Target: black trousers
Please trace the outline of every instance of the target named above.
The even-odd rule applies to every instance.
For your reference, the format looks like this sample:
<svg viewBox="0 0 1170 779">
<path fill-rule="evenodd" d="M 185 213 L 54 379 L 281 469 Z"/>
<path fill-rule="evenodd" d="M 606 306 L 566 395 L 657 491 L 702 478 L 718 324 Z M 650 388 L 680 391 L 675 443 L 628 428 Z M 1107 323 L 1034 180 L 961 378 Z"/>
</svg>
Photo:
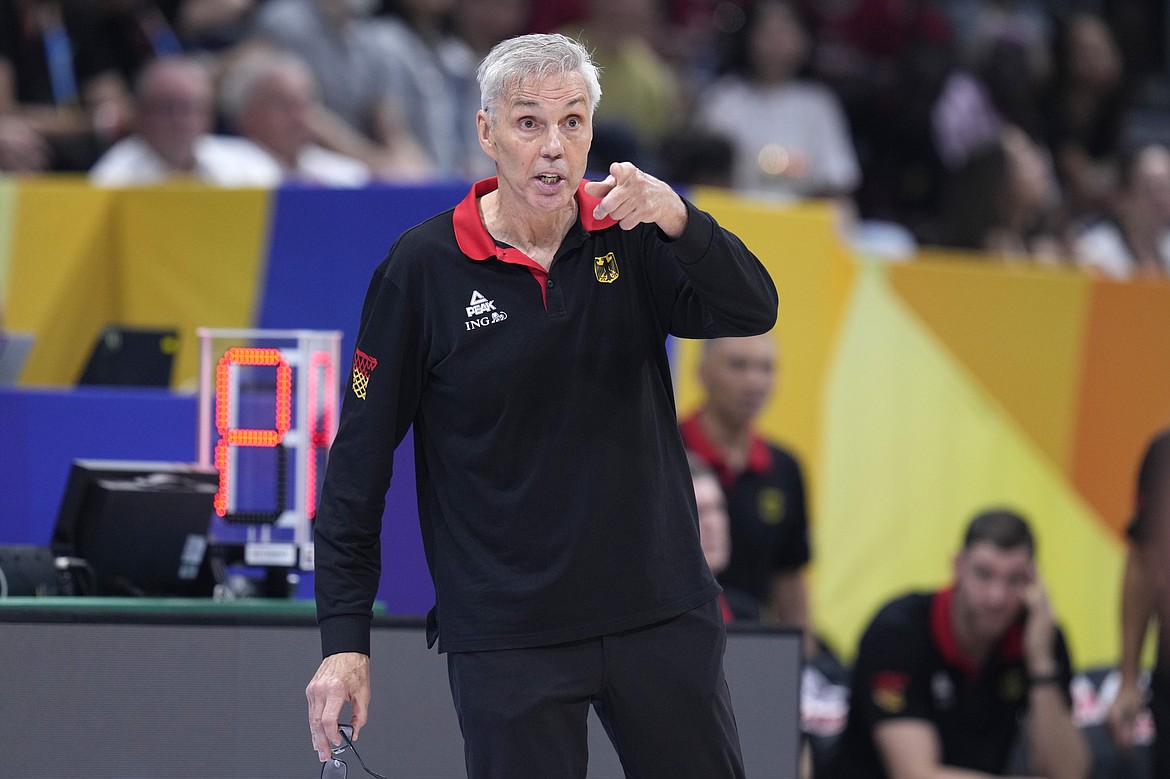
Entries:
<svg viewBox="0 0 1170 779">
<path fill-rule="evenodd" d="M 468 779 L 584 779 L 587 767 L 587 717 L 590 704 L 595 708 L 629 779 L 686 779 L 744 779 L 738 734 L 722 666 L 726 635 L 716 600 L 673 619 L 633 631 L 572 643 L 536 648 L 448 654 L 448 666 L 451 689 L 465 744 Z"/>
</svg>

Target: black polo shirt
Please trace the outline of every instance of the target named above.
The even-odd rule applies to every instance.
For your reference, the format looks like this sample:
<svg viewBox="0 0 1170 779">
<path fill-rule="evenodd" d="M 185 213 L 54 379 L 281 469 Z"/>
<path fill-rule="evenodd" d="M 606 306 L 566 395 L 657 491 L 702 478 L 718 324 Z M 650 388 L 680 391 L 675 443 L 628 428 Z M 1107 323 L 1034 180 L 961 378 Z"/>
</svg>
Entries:
<svg viewBox="0 0 1170 779">
<path fill-rule="evenodd" d="M 766 332 L 775 322 L 776 292 L 768 273 L 739 240 L 689 203 L 685 233 L 672 242 L 653 224 L 624 231 L 611 220 L 591 217 L 598 200 L 578 189 L 578 216 L 547 272 L 515 248 L 497 246 L 480 221 L 476 200 L 498 186 L 493 178 L 476 183 L 462 204 L 403 233 L 374 274 L 362 311 L 351 386 L 345 395 L 338 434 L 331 449 L 315 527 L 317 605 L 324 652 L 369 651 L 369 623 L 379 575 L 380 523 L 395 447 L 413 423 L 419 512 L 424 548 L 437 595 L 432 617 L 441 651 L 469 651 L 554 644 L 635 628 L 675 616 L 715 597 L 720 589 L 709 573 L 699 543 L 693 491 L 677 427 L 666 335 L 699 338 Z"/>
<path fill-rule="evenodd" d="M 950 627 L 949 612 L 952 589 L 933 593 L 915 593 L 895 599 L 880 610 L 863 635 L 853 669 L 849 713 L 831 776 L 835 779 L 883 779 L 887 776 L 873 736 L 874 728 L 883 721 L 906 718 L 929 721 L 938 731 L 944 765 L 1004 775 L 1027 708 L 1029 687 L 1023 651 L 1023 618 L 1010 628 L 982 667 L 976 669 L 960 652 Z M 1071 665 L 1063 636 L 1058 629 L 1055 654 L 1066 692 L 1071 682 Z"/>
<path fill-rule="evenodd" d="M 777 573 L 794 571 L 804 567 L 811 558 L 804 482 L 799 462 L 788 451 L 757 436 L 752 437 L 747 465 L 743 472 L 736 474 L 729 469 L 721 450 L 706 436 L 697 413 L 682 422 L 680 428 L 685 446 L 709 464 L 719 476 L 727 502 L 731 539 L 731 553 L 727 567 L 718 577 L 722 585 L 748 594 L 762 605 L 770 599 L 772 580 Z"/>
</svg>

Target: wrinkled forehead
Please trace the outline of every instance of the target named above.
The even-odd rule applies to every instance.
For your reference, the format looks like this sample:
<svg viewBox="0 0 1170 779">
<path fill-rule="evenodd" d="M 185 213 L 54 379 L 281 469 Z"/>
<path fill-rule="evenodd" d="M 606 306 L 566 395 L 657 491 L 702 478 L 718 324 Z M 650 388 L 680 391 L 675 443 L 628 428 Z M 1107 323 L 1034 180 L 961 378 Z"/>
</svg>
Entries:
<svg viewBox="0 0 1170 779">
<path fill-rule="evenodd" d="M 589 97 L 584 78 L 576 71 L 517 76 L 507 82 L 502 90 L 498 106 L 505 110 L 511 110 L 516 107 L 543 105 L 569 107 L 579 107 L 587 112 L 589 108 Z"/>
</svg>

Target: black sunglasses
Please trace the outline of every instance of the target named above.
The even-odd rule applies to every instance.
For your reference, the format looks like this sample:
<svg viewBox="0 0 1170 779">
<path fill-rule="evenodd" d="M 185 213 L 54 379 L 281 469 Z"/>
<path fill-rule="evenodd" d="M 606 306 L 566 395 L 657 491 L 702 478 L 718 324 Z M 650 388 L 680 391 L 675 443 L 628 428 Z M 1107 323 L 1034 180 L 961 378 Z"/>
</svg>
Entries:
<svg viewBox="0 0 1170 779">
<path fill-rule="evenodd" d="M 378 779 L 387 779 L 387 777 L 373 771 L 367 767 L 355 748 L 352 739 L 352 727 L 348 725 L 339 725 L 339 730 L 342 740 L 340 744 L 331 748 L 331 756 L 322 764 L 321 779 L 347 779 L 348 771 L 346 760 L 350 753 L 356 759 L 366 773 Z"/>
</svg>

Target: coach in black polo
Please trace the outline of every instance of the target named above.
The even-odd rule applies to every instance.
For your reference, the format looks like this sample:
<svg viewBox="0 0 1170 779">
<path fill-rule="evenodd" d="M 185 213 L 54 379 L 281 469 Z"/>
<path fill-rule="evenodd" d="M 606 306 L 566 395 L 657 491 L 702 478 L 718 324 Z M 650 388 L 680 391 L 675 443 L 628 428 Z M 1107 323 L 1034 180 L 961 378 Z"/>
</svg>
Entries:
<svg viewBox="0 0 1170 779">
<path fill-rule="evenodd" d="M 996 509 L 979 514 L 969 524 L 962 549 L 954 560 L 954 581 L 951 587 L 932 593 L 914 593 L 897 598 L 881 608 L 862 637 L 854 665 L 848 718 L 831 775 L 833 779 L 911 779 L 915 777 L 975 777 L 1005 775 L 1010 771 L 1013 748 L 1023 736 L 1029 756 L 1029 775 L 1055 779 L 1086 779 L 1090 762 L 1087 744 L 1071 718 L 1071 661 L 1034 564 L 1034 539 L 1024 519 L 1014 512 Z"/>
<path fill-rule="evenodd" d="M 587 708 L 595 707 L 630 777 L 742 777 L 739 742 L 721 665 L 725 636 L 716 598 L 719 590 L 703 559 L 687 462 L 678 433 L 665 340 L 668 335 L 697 338 L 765 332 L 775 324 L 776 291 L 765 269 L 738 239 L 660 182 L 627 163 L 614 163 L 603 181 L 582 184 L 600 90 L 596 70 L 582 46 L 560 35 L 532 35 L 501 42 L 479 67 L 483 107 L 477 116 L 481 146 L 496 161 L 498 177 L 476 183 L 462 204 L 402 234 L 374 275 L 362 311 L 353 376 L 331 452 L 316 523 L 317 606 L 325 658 L 307 690 L 314 746 L 324 760 L 343 701 L 352 702 L 355 734 L 367 721 L 370 619 L 379 573 L 379 530 L 394 448 L 413 423 L 420 523 L 436 597 L 428 633 L 446 655 L 471 778 L 584 776 Z"/>
</svg>

